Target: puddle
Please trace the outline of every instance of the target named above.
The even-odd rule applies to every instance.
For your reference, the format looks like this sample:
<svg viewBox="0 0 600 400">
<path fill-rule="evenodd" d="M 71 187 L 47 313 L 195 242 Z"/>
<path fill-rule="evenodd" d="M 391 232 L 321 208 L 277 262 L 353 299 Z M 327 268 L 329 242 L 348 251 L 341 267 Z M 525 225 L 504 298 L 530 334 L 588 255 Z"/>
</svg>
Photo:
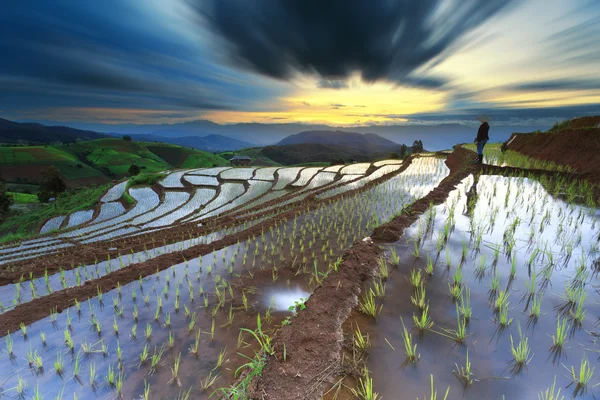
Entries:
<svg viewBox="0 0 600 400">
<path fill-rule="evenodd" d="M 290 307 L 294 307 L 297 303 L 301 303 L 307 300 L 311 293 L 300 286 L 296 284 L 295 286 L 287 286 L 273 287 L 266 289 L 262 301 L 263 306 L 266 307 L 273 306 L 274 310 L 279 311 L 289 311 Z"/>
</svg>

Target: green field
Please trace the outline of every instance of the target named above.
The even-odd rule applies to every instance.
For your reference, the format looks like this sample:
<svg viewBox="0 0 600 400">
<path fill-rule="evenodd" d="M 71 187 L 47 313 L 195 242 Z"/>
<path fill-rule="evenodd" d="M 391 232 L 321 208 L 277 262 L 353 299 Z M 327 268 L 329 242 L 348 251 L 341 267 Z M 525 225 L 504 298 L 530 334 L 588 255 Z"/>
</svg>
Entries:
<svg viewBox="0 0 600 400">
<path fill-rule="evenodd" d="M 157 172 L 176 167 L 190 168 L 210 166 L 214 164 L 221 165 L 228 164 L 224 159 L 210 153 L 174 145 L 129 141 L 121 139 L 100 139 L 71 145 L 66 149 L 78 158 L 87 160 L 100 170 L 107 169 L 118 177 L 126 176 L 130 166 L 134 164 L 139 166 L 145 174 Z"/>
<path fill-rule="evenodd" d="M 128 176 L 128 171 L 131 165 L 138 165 L 143 173 L 153 173 L 174 168 L 196 168 L 228 165 L 228 160 L 211 153 L 169 144 L 127 141 L 120 138 L 109 138 L 62 145 L 48 146 L 0 147 L 0 167 L 5 167 L 0 177 L 8 182 L 27 183 L 39 182 L 41 172 L 46 166 L 53 165 L 57 167 L 69 186 L 83 186 L 103 184 L 110 179 L 118 179 Z M 69 184 L 69 180 L 77 180 L 73 184 Z"/>
<path fill-rule="evenodd" d="M 46 166 L 53 165 L 57 167 L 65 179 L 77 179 L 101 176 L 101 172 L 83 163 L 74 155 L 62 149 L 51 146 L 28 146 L 26 147 L 0 147 L 0 166 L 5 166 L 9 167 L 14 166 Z"/>
<path fill-rule="evenodd" d="M 8 192 L 8 194 L 12 196 L 15 204 L 27 204 L 38 203 L 39 201 L 37 195 L 33 194 L 18 193 L 12 192 Z"/>
</svg>

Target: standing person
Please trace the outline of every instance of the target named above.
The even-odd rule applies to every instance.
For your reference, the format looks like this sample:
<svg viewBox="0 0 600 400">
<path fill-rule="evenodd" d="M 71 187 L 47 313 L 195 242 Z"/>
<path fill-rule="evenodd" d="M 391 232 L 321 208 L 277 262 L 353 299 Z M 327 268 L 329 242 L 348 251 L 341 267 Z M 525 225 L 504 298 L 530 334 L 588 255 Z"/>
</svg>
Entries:
<svg viewBox="0 0 600 400">
<path fill-rule="evenodd" d="M 488 123 L 491 119 L 487 116 L 483 115 L 478 117 L 477 116 L 477 120 L 481 122 L 481 124 L 478 130 L 477 137 L 475 138 L 475 142 L 477 146 L 478 158 L 472 162 L 478 164 L 483 164 L 483 152 L 485 144 L 488 142 L 489 138 L 488 133 L 490 128 Z"/>
</svg>

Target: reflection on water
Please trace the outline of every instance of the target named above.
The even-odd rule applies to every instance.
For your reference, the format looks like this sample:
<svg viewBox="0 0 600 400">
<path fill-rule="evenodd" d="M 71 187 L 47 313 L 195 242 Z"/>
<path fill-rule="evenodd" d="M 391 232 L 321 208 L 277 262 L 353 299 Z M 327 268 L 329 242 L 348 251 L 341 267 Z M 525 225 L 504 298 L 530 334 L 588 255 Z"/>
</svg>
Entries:
<svg viewBox="0 0 600 400">
<path fill-rule="evenodd" d="M 600 345 L 596 337 L 600 312 L 599 277 L 593 263 L 599 258 L 600 217 L 597 210 L 568 204 L 549 195 L 539 183 L 530 179 L 480 176 L 475 190 L 472 175 L 451 193 L 446 203 L 431 209 L 406 231 L 401 241 L 387 245 L 395 249 L 401 261 L 387 281 L 383 310 L 376 321 L 357 315 L 363 334 L 369 334 L 372 342 L 368 363 L 376 391 L 384 398 L 421 398 L 428 389 L 431 373 L 435 376 L 436 388 L 443 393 L 449 385 L 451 399 L 534 399 L 556 379 L 556 388 L 562 388 L 561 394 L 571 394 L 573 387 L 565 368 L 579 370 L 581 359 L 586 358 L 597 368 Z M 421 336 L 416 329 L 411 330 L 421 357 L 418 363 L 401 368 L 404 358 L 401 317 L 409 330 L 413 325 L 413 316 L 421 314 L 411 302 L 414 291 L 408 279 L 411 269 L 426 271 L 430 259 L 433 270 L 425 284 L 429 316 L 436 325 Z M 467 337 L 463 346 L 443 335 L 444 328 L 457 329 L 457 309 L 462 303 L 452 301 L 448 288 L 456 280 L 461 281 L 463 296 L 468 292 L 472 316 L 466 328 Z M 519 326 L 528 341 L 533 359 L 516 377 L 511 375 L 511 337 L 519 343 Z M 572 312 L 563 312 L 569 291 L 580 288 L 583 294 L 578 298 L 587 313 L 581 324 L 576 325 Z M 558 319 L 569 323 L 568 341 L 559 357 L 551 352 Z M 475 378 L 474 384 L 466 389 L 452 372 L 465 364 L 467 349 Z M 508 293 L 507 315 L 511 320 L 503 330 L 493 306 L 501 291 Z M 598 379 L 594 376 L 583 399 L 598 397 Z M 533 300 L 541 303 L 539 318 L 531 318 Z"/>
<path fill-rule="evenodd" d="M 290 286 L 283 287 L 271 288 L 266 291 L 263 300 L 263 305 L 266 307 L 273 306 L 273 309 L 277 311 L 289 311 L 289 308 L 293 306 L 298 302 L 302 302 L 307 300 L 311 293 L 303 289 L 299 286 L 290 287 Z"/>
</svg>

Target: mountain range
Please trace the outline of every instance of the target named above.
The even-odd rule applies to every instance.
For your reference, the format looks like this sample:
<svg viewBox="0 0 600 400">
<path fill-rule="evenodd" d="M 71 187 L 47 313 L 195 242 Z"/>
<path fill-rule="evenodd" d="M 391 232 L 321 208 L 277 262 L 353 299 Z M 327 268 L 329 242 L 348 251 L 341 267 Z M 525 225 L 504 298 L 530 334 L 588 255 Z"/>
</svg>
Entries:
<svg viewBox="0 0 600 400">
<path fill-rule="evenodd" d="M 249 146 L 275 145 L 289 136 L 308 131 L 329 131 L 374 134 L 397 143 L 404 143 L 410 146 L 417 139 L 422 141 L 427 150 L 439 150 L 451 148 L 456 143 L 472 142 L 478 127 L 455 124 L 425 125 L 381 125 L 346 127 L 335 127 L 319 124 L 286 123 L 270 124 L 253 123 L 221 124 L 206 120 L 200 120 L 170 124 L 119 124 L 73 123 L 71 127 L 42 125 L 37 123 L 20 123 L 0 119 L 0 142 L 13 143 L 18 140 L 40 143 L 56 141 L 73 141 L 76 136 L 84 140 L 112 136 L 130 135 L 138 140 L 148 140 L 181 145 L 209 151 L 237 150 Z M 526 132 L 547 129 L 551 126 L 504 126 L 491 123 L 490 140 L 495 143 L 507 140 L 514 131 Z"/>
<path fill-rule="evenodd" d="M 257 123 L 220 124 L 206 120 L 194 120 L 196 121 L 168 124 L 109 124 L 87 123 L 72 123 L 72 127 L 110 134 L 149 135 L 160 136 L 166 141 L 175 137 L 219 135 L 235 139 L 256 146 L 274 145 L 291 135 L 306 131 L 337 131 L 361 133 L 372 133 L 397 143 L 404 143 L 410 146 L 416 139 L 421 140 L 427 150 L 439 150 L 451 148 L 456 143 L 472 142 L 477 133 L 477 125 L 469 126 L 457 123 L 432 125 L 382 125 L 335 127 L 322 124 L 280 123 L 267 124 Z M 513 132 L 529 132 L 537 130 L 548 130 L 551 126 L 534 125 L 522 126 L 509 126 L 491 122 L 490 139 L 493 143 L 507 140 Z"/>
</svg>

